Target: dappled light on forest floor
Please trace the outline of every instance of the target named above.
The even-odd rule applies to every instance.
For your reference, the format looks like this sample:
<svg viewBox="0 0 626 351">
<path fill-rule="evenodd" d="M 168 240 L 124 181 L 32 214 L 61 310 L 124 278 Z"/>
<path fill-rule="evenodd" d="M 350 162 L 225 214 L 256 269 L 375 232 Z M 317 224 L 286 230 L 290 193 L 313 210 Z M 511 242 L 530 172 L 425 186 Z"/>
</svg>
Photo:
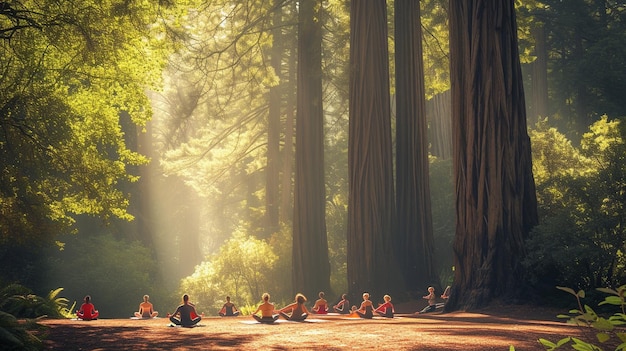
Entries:
<svg viewBox="0 0 626 351">
<path fill-rule="evenodd" d="M 44 320 L 43 324 L 50 327 L 45 345 L 48 350 L 208 350 L 309 350 L 313 349 L 340 350 L 507 350 L 512 346 L 519 350 L 543 350 L 537 339 L 544 338 L 555 341 L 566 336 L 586 337 L 587 329 L 577 328 L 555 320 L 542 320 L 528 311 L 528 319 L 516 317 L 524 312 L 516 311 L 509 316 L 497 316 L 486 314 L 461 312 L 446 314 L 437 313 L 422 315 L 403 314 L 394 319 L 378 318 L 367 320 L 332 315 L 322 316 L 312 316 L 309 322 L 291 322 L 282 320 L 272 325 L 255 324 L 249 315 L 231 318 L 209 317 L 202 320 L 198 328 L 168 328 L 169 321 L 164 318 L 145 320 L 117 319 L 102 319 L 88 322 L 65 320 Z"/>
</svg>

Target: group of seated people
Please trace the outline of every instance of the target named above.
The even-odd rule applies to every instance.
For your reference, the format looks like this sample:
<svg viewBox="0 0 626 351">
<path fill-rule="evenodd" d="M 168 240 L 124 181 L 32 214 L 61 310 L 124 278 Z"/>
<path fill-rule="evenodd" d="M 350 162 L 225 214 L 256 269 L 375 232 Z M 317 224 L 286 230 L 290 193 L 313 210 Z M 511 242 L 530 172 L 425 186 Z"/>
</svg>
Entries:
<svg viewBox="0 0 626 351">
<path fill-rule="evenodd" d="M 307 298 L 301 293 L 296 294 L 294 301 L 281 309 L 276 309 L 274 304 L 270 302 L 270 296 L 268 292 L 262 295 L 262 302 L 251 316 L 257 321 L 263 323 L 273 323 L 281 317 L 291 321 L 304 321 L 310 313 L 326 314 L 330 311 L 324 292 L 320 292 L 310 312 L 305 305 Z M 375 308 L 369 293 L 365 292 L 362 296 L 363 300 L 358 309 L 355 305 L 348 309 L 350 305 L 346 294 L 342 294 L 340 302 L 331 307 L 335 313 L 346 314 L 352 317 L 370 319 L 376 314 L 382 317 L 393 318 L 395 313 L 390 294 L 383 296 L 384 303 Z M 189 295 L 185 294 L 181 305 L 179 305 L 174 313 L 166 315 L 173 325 L 189 327 L 197 324 L 203 317 L 196 312 L 194 304 L 189 301 Z M 78 318 L 84 320 L 98 319 L 99 313 L 91 302 L 91 298 L 88 294 L 80 308 L 76 312 Z M 149 299 L 149 295 L 144 295 L 138 311 L 133 313 L 136 318 L 154 318 L 158 315 Z M 428 288 L 429 294 L 422 297 L 428 300 L 428 306 L 416 314 L 431 312 L 444 305 L 436 303 L 435 290 L 432 286 Z M 222 317 L 237 316 L 241 313 L 230 300 L 230 296 L 226 296 L 226 301 L 218 313 Z M 449 296 L 450 287 L 448 286 L 440 297 L 446 301 Z"/>
<path fill-rule="evenodd" d="M 282 316 L 284 319 L 292 321 L 304 321 L 310 313 L 321 314 L 327 314 L 329 310 L 327 301 L 324 297 L 324 292 L 320 292 L 318 301 L 317 299 L 309 312 L 305 304 L 307 300 L 303 294 L 299 293 L 295 296 L 294 302 L 280 309 L 275 309 L 274 304 L 269 301 L 270 297 L 269 293 L 265 293 L 261 296 L 263 301 L 252 315 L 255 320 L 262 323 L 273 323 Z M 364 293 L 362 302 L 360 308 L 353 306 L 349 309 L 349 302 L 346 294 L 342 294 L 342 299 L 332 308 L 336 313 L 345 314 L 356 317 L 371 319 L 375 313 L 383 317 L 393 318 L 395 311 L 389 295 L 384 296 L 384 303 L 375 308 L 373 304 L 369 299 L 370 293 Z"/>
</svg>

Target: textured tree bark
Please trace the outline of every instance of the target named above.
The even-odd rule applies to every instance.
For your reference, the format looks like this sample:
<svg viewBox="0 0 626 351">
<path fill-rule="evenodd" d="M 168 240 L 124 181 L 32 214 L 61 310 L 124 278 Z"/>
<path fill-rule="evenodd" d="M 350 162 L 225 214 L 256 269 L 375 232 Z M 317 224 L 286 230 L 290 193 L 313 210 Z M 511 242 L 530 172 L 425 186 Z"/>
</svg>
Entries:
<svg viewBox="0 0 626 351">
<path fill-rule="evenodd" d="M 321 23 L 320 18 L 321 0 L 306 0 L 300 2 L 298 34 L 298 87 L 296 127 L 296 161 L 293 229 L 293 273 L 292 278 L 294 290 L 313 297 L 319 290 L 328 291 L 330 284 L 330 268 L 325 217 L 325 193 L 323 148 L 324 144 L 323 126 L 321 56 Z"/>
<path fill-rule="evenodd" d="M 266 227 L 264 232 L 268 237 L 279 230 L 279 201 L 280 197 L 279 193 L 280 155 L 281 109 L 281 84 L 269 88 L 269 95 L 268 122 L 267 145 L 266 188 L 265 200 L 266 214 Z M 273 17 L 272 44 L 270 63 L 275 73 L 280 79 L 282 75 L 281 66 L 283 47 L 283 39 L 281 31 L 282 13 L 282 8 L 275 5 Z"/>
<path fill-rule="evenodd" d="M 397 236 L 394 242 L 397 255 L 407 289 L 411 291 L 422 291 L 432 284 L 435 277 L 432 257 L 434 244 L 429 181 L 428 146 L 428 132 L 426 120 L 425 105 L 424 70 L 422 56 L 420 6 L 419 1 L 409 0 L 395 0 L 396 90 L 396 170 Z"/>
<path fill-rule="evenodd" d="M 534 181 L 532 173 L 530 141 L 527 133 L 523 86 L 517 45 L 515 9 L 513 0 L 494 1 L 488 0 L 450 0 L 450 41 L 454 166 L 456 192 L 456 232 L 454 245 L 455 265 L 455 278 L 450 299 L 445 309 L 469 309 L 487 304 L 495 299 L 521 295 L 521 270 L 520 261 L 524 254 L 524 240 L 531 229 L 537 222 L 537 207 Z"/>
<path fill-rule="evenodd" d="M 386 4 L 384 0 L 360 0 L 351 2 L 350 18 L 351 26 L 350 48 L 349 125 L 348 168 L 349 186 L 347 247 L 348 277 L 349 290 L 356 298 L 365 290 L 377 295 L 383 291 L 394 291 L 401 282 L 393 254 L 392 240 L 395 211 L 390 113 L 390 107 Z"/>
</svg>

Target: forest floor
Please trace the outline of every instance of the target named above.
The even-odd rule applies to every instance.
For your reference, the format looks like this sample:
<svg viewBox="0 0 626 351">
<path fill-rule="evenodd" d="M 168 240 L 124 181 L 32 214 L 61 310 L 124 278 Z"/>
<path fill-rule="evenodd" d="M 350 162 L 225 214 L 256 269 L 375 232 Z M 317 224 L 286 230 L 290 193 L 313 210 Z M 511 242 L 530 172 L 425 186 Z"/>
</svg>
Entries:
<svg viewBox="0 0 626 351">
<path fill-rule="evenodd" d="M 41 336 L 44 340 L 45 349 L 69 351 L 78 350 L 240 350 L 248 351 L 267 350 L 463 350 L 509 350 L 512 345 L 517 350 L 546 350 L 537 340 L 543 338 L 555 342 L 566 336 L 574 336 L 590 342 L 597 343 L 593 329 L 571 326 L 555 317 L 560 311 L 530 306 L 517 306 L 492 307 L 472 312 L 436 313 L 413 315 L 414 308 L 407 306 L 396 306 L 397 317 L 392 319 L 377 317 L 371 320 L 356 319 L 333 314 L 325 315 L 312 315 L 304 322 L 293 322 L 282 320 L 272 325 L 256 323 L 250 316 L 228 317 L 205 317 L 196 328 L 170 327 L 168 318 L 157 318 L 144 320 L 126 319 L 101 319 L 93 321 L 82 321 L 62 319 L 45 319 L 40 322 L 49 328 Z M 615 349 L 615 345 L 603 345 L 607 351 Z"/>
</svg>

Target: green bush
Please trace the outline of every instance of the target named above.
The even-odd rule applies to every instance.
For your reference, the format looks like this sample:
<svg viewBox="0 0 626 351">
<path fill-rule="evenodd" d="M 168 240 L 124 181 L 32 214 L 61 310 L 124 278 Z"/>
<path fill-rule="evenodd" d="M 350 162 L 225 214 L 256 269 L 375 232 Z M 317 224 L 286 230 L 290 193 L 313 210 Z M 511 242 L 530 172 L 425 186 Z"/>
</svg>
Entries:
<svg viewBox="0 0 626 351">
<path fill-rule="evenodd" d="M 626 350 L 626 333 L 622 327 L 626 324 L 626 303 L 625 299 L 626 291 L 626 285 L 623 285 L 616 289 L 604 288 L 598 288 L 597 290 L 609 295 L 599 305 L 610 305 L 619 307 L 619 311 L 607 318 L 598 315 L 592 308 L 587 305 L 582 306 L 581 299 L 585 297 L 585 293 L 582 289 L 577 292 L 570 288 L 557 286 L 557 288 L 570 294 L 576 298 L 578 305 L 578 309 L 569 310 L 569 314 L 559 315 L 556 317 L 566 319 L 568 324 L 592 328 L 596 330 L 595 335 L 598 343 L 606 345 L 612 343 L 616 343 L 615 351 Z M 604 350 L 592 342 L 573 337 L 565 337 L 555 342 L 542 338 L 538 341 L 548 350 L 555 350 L 564 346 L 569 345 L 576 350 L 600 351 Z"/>
<path fill-rule="evenodd" d="M 33 294 L 31 290 L 19 284 L 10 284 L 0 290 L 0 344 L 3 350 L 39 350 L 43 348 L 41 340 L 35 336 L 33 332 L 45 328 L 37 323 L 40 318 L 47 317 L 66 317 L 70 315 L 69 310 L 67 307 L 68 300 L 58 296 L 63 289 L 62 287 L 51 291 L 45 298 Z M 22 321 L 18 320 L 19 317 Z"/>
<path fill-rule="evenodd" d="M 526 243 L 527 253 L 524 262 L 528 274 L 525 280 L 539 291 L 544 291 L 555 283 L 564 286 L 575 286 L 586 291 L 603 286 L 611 286 L 626 279 L 626 260 L 624 243 L 626 239 L 626 165 L 623 158 L 626 153 L 626 125 L 619 120 L 610 120 L 605 116 L 591 126 L 589 132 L 584 134 L 580 147 L 576 147 L 554 128 L 550 128 L 545 121 L 540 122 L 535 130 L 531 131 L 531 140 L 533 144 L 533 171 L 536 180 L 540 222 L 534 229 Z"/>
</svg>

